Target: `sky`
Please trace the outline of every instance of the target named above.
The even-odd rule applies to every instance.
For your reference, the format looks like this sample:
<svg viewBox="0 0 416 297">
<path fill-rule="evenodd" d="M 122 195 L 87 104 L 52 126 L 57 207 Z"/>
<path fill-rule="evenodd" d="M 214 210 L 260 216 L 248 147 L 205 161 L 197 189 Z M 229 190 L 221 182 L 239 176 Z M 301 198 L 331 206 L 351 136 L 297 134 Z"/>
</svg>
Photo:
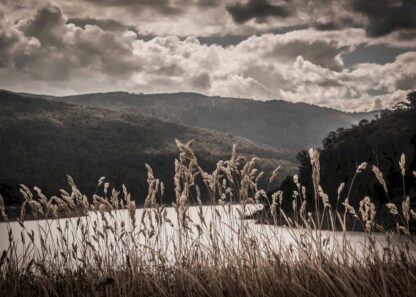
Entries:
<svg viewBox="0 0 416 297">
<path fill-rule="evenodd" d="M 387 108 L 404 99 L 407 93 L 416 89 L 416 0 L 221 0 L 67 0 L 55 1 L 33 0 L 0 0 L 0 88 L 16 91 L 57 95 L 68 95 L 93 92 L 124 91 L 139 93 L 197 92 L 203 94 L 264 100 L 279 99 L 295 102 L 304 102 L 347 111 L 364 111 Z"/>
</svg>

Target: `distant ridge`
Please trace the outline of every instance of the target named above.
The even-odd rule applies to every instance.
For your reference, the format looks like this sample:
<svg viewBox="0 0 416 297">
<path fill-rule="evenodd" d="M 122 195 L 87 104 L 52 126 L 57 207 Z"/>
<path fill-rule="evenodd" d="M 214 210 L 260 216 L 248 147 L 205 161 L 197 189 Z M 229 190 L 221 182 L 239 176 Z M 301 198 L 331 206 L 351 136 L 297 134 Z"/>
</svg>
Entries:
<svg viewBox="0 0 416 297">
<path fill-rule="evenodd" d="M 148 94 L 135 94 L 124 92 L 112 92 L 108 93 L 95 93 L 60 97 L 44 96 L 50 99 L 66 102 L 152 116 L 158 118 L 175 123 L 215 130 L 243 137 L 278 148 L 284 148 L 294 150 L 301 150 L 312 146 L 317 147 L 321 146 L 321 142 L 330 131 L 335 131 L 339 128 L 347 128 L 358 123 L 362 119 L 371 119 L 379 112 L 357 113 L 348 113 L 337 110 L 304 103 L 293 103 L 281 100 L 259 101 L 249 99 L 233 98 L 215 96 L 211 97 L 196 93 Z"/>
</svg>

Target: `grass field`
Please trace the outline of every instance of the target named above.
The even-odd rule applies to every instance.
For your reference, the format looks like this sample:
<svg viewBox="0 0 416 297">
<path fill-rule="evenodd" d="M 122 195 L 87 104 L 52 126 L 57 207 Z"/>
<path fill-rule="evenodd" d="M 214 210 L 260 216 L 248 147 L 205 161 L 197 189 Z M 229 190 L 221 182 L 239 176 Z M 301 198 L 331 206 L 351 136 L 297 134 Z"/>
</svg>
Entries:
<svg viewBox="0 0 416 297">
<path fill-rule="evenodd" d="M 375 221 L 376 209 L 370 197 L 363 197 L 357 210 L 347 202 L 352 185 L 340 184 L 337 200 L 342 207 L 330 206 L 329 199 L 320 186 L 320 172 L 319 151 L 310 149 L 314 190 L 312 201 L 308 200 L 303 186 L 294 178 L 298 191 L 293 193 L 293 211 L 289 217 L 281 208 L 282 192 L 270 193 L 258 188 L 258 182 L 263 174 L 256 169 L 256 159 L 245 161 L 238 157 L 234 148 L 230 160 L 218 162 L 216 169 L 210 174 L 200 167 L 190 145 L 176 141 L 181 153 L 175 162 L 174 187 L 176 201 L 173 205 L 175 216 L 170 216 L 163 202 L 164 184 L 155 177 L 151 167 L 147 166 L 148 191 L 144 208 L 138 218 L 135 203 L 125 186 L 119 191 L 111 188 L 104 178 L 99 179 L 96 195 L 89 199 L 79 191 L 71 177 L 67 178 L 72 191 L 60 191 L 60 197 L 45 197 L 38 187 L 32 190 L 22 185 L 21 192 L 25 199 L 19 223 L 21 232 L 15 233 L 7 219 L 4 204 L 0 204 L 8 235 L 8 248 L 2 253 L 0 261 L 0 291 L 2 296 L 314 296 L 416 296 L 416 278 L 415 242 L 409 230 L 409 221 L 416 219 L 416 214 L 410 207 L 410 198 L 404 195 L 402 205 L 386 204 L 396 223 L 396 228 L 386 230 Z M 241 218 L 249 205 L 270 200 L 269 210 L 276 222 L 284 222 L 289 233 L 293 235 L 290 243 L 280 242 L 276 231 L 276 239 L 261 233 L 262 227 L 257 226 L 255 234 L 249 223 Z M 350 242 L 345 225 L 351 217 L 366 230 L 362 233 L 363 243 L 359 249 Z M 384 188 L 383 175 L 377 167 L 362 162 L 352 174 L 357 178 L 364 170 L 371 170 Z M 332 240 L 330 231 L 321 231 L 324 220 L 344 226 L 339 240 Z M 77 208 L 93 215 L 71 220 L 53 220 L 66 212 Z M 41 223 L 35 223 L 37 231 L 33 233 L 24 221 L 25 210 L 40 218 L 49 218 Z M 213 204 L 217 205 L 210 218 L 204 216 L 201 195 L 208 195 Z M 189 205 L 199 204 L 196 218 L 189 215 Z M 398 162 L 404 179 L 406 163 L 404 154 Z M 234 215 L 226 210 L 237 201 L 239 205 Z M 271 175 L 269 183 L 280 173 L 277 168 Z M 376 239 L 384 237 L 382 243 Z"/>
</svg>

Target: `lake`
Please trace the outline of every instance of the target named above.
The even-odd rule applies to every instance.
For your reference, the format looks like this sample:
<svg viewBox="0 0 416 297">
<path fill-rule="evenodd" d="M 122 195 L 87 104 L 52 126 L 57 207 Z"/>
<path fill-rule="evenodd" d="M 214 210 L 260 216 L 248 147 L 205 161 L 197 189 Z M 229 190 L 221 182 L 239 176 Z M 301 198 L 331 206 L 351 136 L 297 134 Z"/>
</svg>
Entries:
<svg viewBox="0 0 416 297">
<path fill-rule="evenodd" d="M 197 249 L 211 252 L 214 245 L 230 253 L 239 251 L 245 243 L 257 245 L 258 250 L 268 254 L 274 250 L 295 250 L 312 243 L 318 238 L 318 233 L 304 229 L 297 229 L 279 226 L 256 224 L 254 220 L 243 220 L 239 218 L 242 210 L 240 205 L 217 206 L 189 207 L 187 214 L 187 229 L 179 222 L 177 213 L 173 207 L 166 208 L 165 223 L 158 226 L 155 214 L 147 209 L 137 209 L 135 214 L 136 226 L 135 232 L 129 234 L 128 230 L 132 230 L 132 222 L 129 216 L 128 210 L 118 210 L 102 215 L 98 212 L 90 212 L 86 217 L 25 221 L 25 230 L 16 222 L 10 222 L 10 226 L 17 245 L 17 252 L 22 255 L 29 245 L 29 234 L 33 233 L 34 248 L 30 252 L 39 256 L 56 254 L 62 256 L 62 251 L 68 253 L 75 252 L 81 255 L 81 245 L 87 243 L 95 249 L 102 255 L 111 255 L 116 258 L 122 249 L 135 249 L 142 255 L 148 255 L 152 260 L 152 253 L 157 253 L 168 259 L 174 258 L 178 252 L 185 254 Z M 365 256 L 369 241 L 363 232 L 345 232 L 321 231 L 319 235 L 323 243 L 323 250 L 329 253 L 339 251 L 344 239 L 358 255 Z M 6 223 L 0 223 L 0 252 L 8 248 L 8 227 Z M 375 234 L 374 238 L 378 249 L 383 253 L 383 248 L 386 244 L 386 238 L 384 234 Z M 244 214 L 249 214 L 260 207 L 249 204 Z M 407 240 L 397 236 L 392 239 L 394 243 L 404 244 Z M 25 244 L 21 239 L 23 233 L 25 238 Z M 111 233 L 104 231 L 111 229 Z"/>
</svg>

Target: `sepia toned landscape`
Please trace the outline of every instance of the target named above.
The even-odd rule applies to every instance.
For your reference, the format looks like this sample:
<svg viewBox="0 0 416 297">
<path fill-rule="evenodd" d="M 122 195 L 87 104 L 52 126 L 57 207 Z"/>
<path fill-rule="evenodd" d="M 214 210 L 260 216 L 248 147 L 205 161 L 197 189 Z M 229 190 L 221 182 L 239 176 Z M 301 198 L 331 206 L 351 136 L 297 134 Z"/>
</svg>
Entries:
<svg viewBox="0 0 416 297">
<path fill-rule="evenodd" d="M 0 296 L 416 296 L 416 5 L 415 1 L 317 0 L 171 0 L 167 1 L 111 0 L 8 1 L 0 2 Z"/>
</svg>

